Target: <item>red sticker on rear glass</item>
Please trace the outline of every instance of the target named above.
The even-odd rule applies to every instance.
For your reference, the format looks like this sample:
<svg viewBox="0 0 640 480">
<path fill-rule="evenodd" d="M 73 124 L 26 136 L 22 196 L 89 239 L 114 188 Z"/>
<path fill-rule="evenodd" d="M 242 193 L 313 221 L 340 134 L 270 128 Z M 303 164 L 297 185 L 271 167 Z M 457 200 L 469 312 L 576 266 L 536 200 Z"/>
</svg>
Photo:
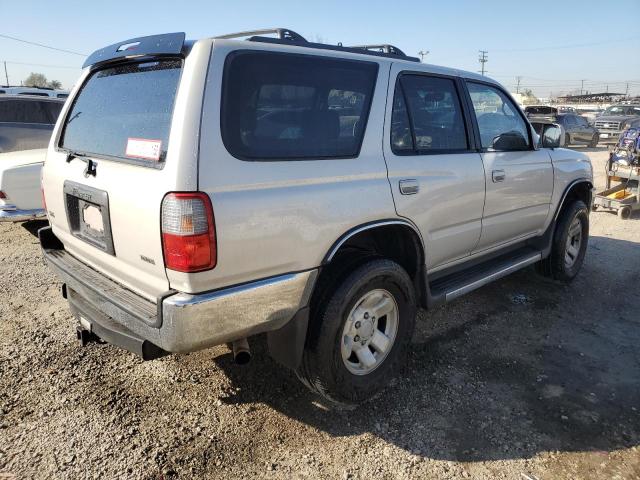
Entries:
<svg viewBox="0 0 640 480">
<path fill-rule="evenodd" d="M 158 140 L 135 138 L 128 138 L 125 154 L 129 157 L 158 161 L 160 158 L 162 141 Z"/>
</svg>

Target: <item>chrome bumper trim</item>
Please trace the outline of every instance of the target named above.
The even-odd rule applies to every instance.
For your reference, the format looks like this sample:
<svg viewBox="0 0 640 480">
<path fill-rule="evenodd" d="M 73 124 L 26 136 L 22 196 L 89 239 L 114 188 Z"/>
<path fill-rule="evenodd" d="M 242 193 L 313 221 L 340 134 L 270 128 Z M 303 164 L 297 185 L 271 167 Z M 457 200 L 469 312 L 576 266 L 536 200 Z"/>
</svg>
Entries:
<svg viewBox="0 0 640 480">
<path fill-rule="evenodd" d="M 183 293 L 178 293 L 165 299 L 162 306 L 163 314 L 159 346 L 167 351 L 178 352 L 193 351 L 281 328 L 302 308 L 308 305 L 311 294 L 317 275 L 316 269 L 303 272 L 283 275 L 209 293 L 194 295 Z"/>
</svg>

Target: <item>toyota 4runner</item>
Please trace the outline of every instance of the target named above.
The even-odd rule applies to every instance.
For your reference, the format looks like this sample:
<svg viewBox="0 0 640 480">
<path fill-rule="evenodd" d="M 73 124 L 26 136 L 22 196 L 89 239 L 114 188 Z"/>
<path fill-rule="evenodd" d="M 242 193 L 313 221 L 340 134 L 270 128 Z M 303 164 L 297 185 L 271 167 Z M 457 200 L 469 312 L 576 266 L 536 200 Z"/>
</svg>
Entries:
<svg viewBox="0 0 640 480">
<path fill-rule="evenodd" d="M 189 41 L 180 33 L 137 38 L 96 51 L 85 61 L 83 73 L 56 125 L 43 170 L 43 193 L 50 226 L 39 231 L 44 258 L 62 281 L 62 292 L 78 321 L 77 334 L 82 343 L 98 337 L 147 359 L 230 343 L 240 360 L 249 357 L 246 339 L 265 332 L 271 356 L 294 371 L 309 388 L 337 403 L 358 403 L 378 392 L 398 369 L 413 332 L 417 309 L 435 307 L 531 264 L 546 275 L 562 281 L 572 280 L 582 265 L 588 239 L 592 183 L 592 167 L 585 154 L 559 148 L 560 129 L 551 123 L 537 136 L 519 108 L 501 84 L 476 74 L 421 63 L 389 45 L 349 47 L 310 43 L 291 30 L 277 29 Z"/>
</svg>

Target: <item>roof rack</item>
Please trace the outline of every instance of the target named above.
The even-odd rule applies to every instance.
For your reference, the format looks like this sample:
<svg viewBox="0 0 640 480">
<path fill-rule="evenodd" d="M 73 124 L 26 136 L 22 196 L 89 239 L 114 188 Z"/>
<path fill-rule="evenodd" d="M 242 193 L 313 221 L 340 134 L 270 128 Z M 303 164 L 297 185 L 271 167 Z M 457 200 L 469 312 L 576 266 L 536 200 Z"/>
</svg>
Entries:
<svg viewBox="0 0 640 480">
<path fill-rule="evenodd" d="M 349 48 L 360 49 L 370 51 L 379 52 L 392 55 L 401 56 L 408 56 L 404 52 L 397 47 L 389 44 L 376 44 L 374 45 L 364 45 L 352 46 Z"/>
<path fill-rule="evenodd" d="M 213 37 L 219 39 L 229 39 L 247 37 L 253 37 L 258 35 L 271 34 L 277 34 L 280 40 L 286 40 L 301 43 L 308 43 L 304 37 L 290 29 L 280 28 L 275 28 L 271 29 L 265 29 L 227 34 Z"/>
<path fill-rule="evenodd" d="M 332 45 L 307 41 L 303 36 L 290 29 L 284 28 L 273 28 L 227 34 L 214 37 L 216 39 L 222 39 L 247 38 L 248 41 L 282 44 L 295 44 L 309 48 L 338 51 L 385 57 L 398 58 L 405 60 L 416 62 L 420 62 L 419 58 L 408 56 L 400 49 L 392 45 L 387 44 L 352 46 L 344 46 L 340 43 L 337 45 Z M 277 38 L 261 36 L 266 34 L 276 34 Z"/>
</svg>

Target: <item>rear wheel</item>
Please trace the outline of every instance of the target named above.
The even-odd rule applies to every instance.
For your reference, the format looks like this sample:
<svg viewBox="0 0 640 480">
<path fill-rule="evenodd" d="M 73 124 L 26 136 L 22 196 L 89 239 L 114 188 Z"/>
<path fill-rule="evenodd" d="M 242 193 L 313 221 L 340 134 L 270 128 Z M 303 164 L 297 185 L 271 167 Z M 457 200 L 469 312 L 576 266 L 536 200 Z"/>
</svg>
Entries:
<svg viewBox="0 0 640 480">
<path fill-rule="evenodd" d="M 576 200 L 562 210 L 554 233 L 552 249 L 549 257 L 541 261 L 538 269 L 540 273 L 558 280 L 570 282 L 577 275 L 583 263 L 588 242 L 589 228 L 589 222 L 588 209 L 584 202 Z"/>
<path fill-rule="evenodd" d="M 571 142 L 570 141 L 570 136 L 567 132 L 567 134 L 565 134 L 565 142 L 564 146 L 567 147 L 569 146 Z"/>
<path fill-rule="evenodd" d="M 413 334 L 416 311 L 415 295 L 412 282 L 405 270 L 395 262 L 385 259 L 374 259 L 366 262 L 347 275 L 324 297 L 326 301 L 314 307 L 301 365 L 297 372 L 298 377 L 313 391 L 338 404 L 356 404 L 369 399 L 382 390 L 395 374 Z"/>
</svg>

